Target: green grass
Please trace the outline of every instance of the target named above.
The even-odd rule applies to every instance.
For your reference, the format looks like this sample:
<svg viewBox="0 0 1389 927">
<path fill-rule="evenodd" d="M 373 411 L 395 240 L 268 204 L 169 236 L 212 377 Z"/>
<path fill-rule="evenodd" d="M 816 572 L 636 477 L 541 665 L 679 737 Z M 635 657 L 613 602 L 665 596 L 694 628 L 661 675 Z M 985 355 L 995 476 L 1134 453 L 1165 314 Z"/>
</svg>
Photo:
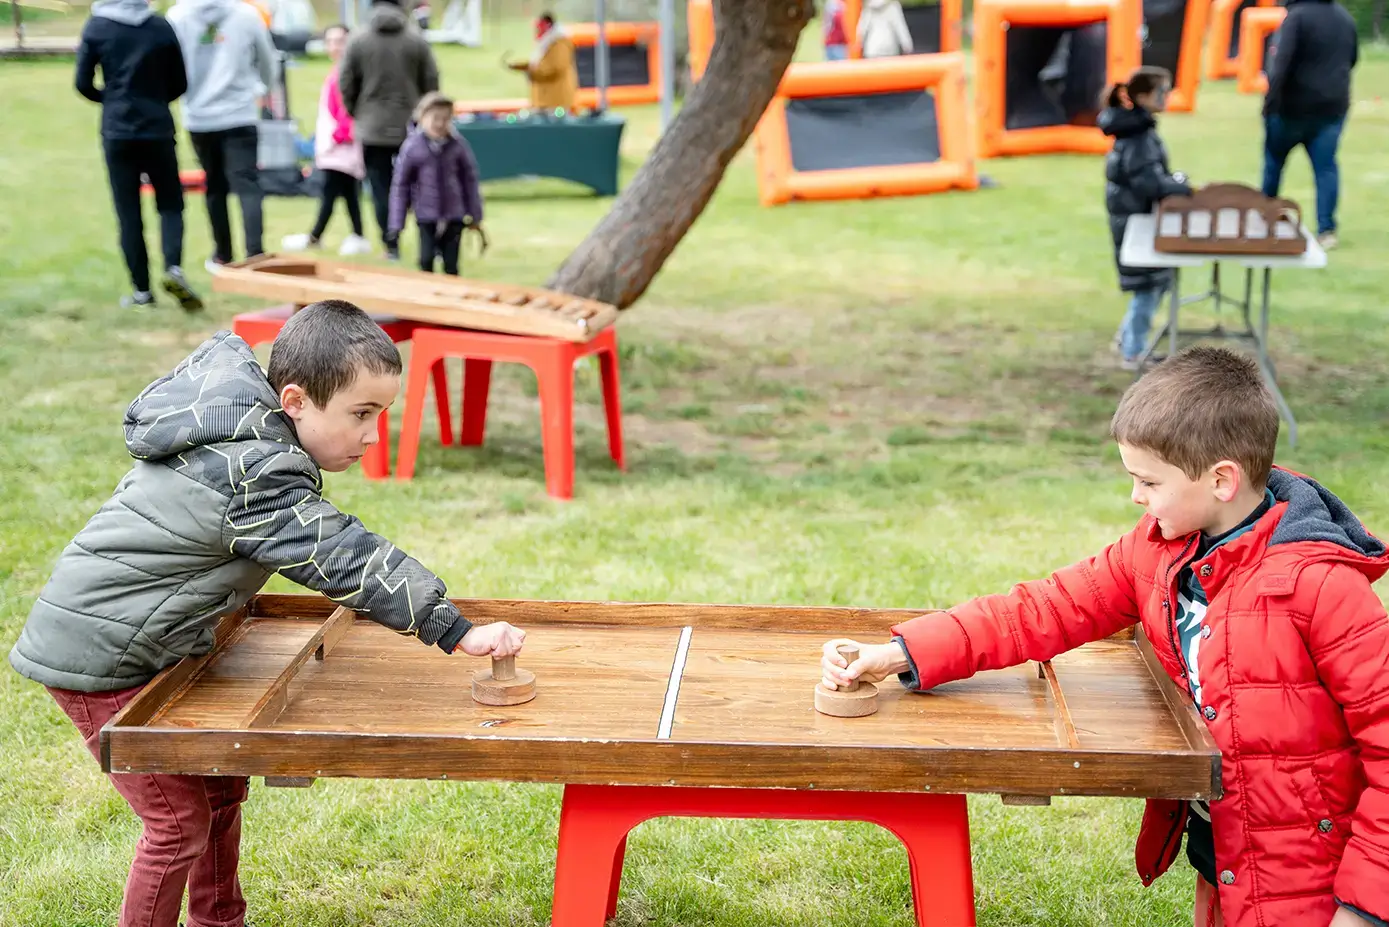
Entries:
<svg viewBox="0 0 1389 927">
<path fill-rule="evenodd" d="M 567 505 L 546 498 L 533 380 L 511 369 L 496 379 L 487 448 L 469 452 L 425 442 L 414 482 L 368 484 L 356 473 L 329 478 L 329 496 L 436 568 L 457 595 L 940 607 L 1038 575 L 1100 548 L 1137 518 L 1105 424 L 1127 380 L 1107 347 L 1125 304 L 1114 286 L 1098 158 L 1054 157 L 985 163 L 1001 189 L 888 201 L 758 208 L 751 150 L 738 156 L 715 200 L 621 329 L 629 472 L 608 465 L 593 370 L 580 371 L 577 498 Z M 217 296 L 206 314 L 189 318 L 170 307 L 134 316 L 113 305 L 126 285 L 95 132 L 99 113 L 72 93 L 67 63 L 0 65 L 6 136 L 0 154 L 0 530 L 0 650 L 8 650 L 58 553 L 127 469 L 119 420 L 132 395 L 251 301 Z M 307 792 L 254 789 L 246 810 L 244 885 L 259 927 L 331 925 L 546 924 L 559 792 L 520 785 L 323 781 Z M 1272 341 L 1286 393 L 1302 422 L 1302 443 L 1279 461 L 1320 477 L 1374 526 L 1388 522 L 1385 414 L 1389 411 L 1383 257 L 1389 250 L 1389 113 L 1377 95 L 1389 79 L 1389 57 L 1371 50 L 1357 75 L 1358 99 L 1343 149 L 1342 247 L 1326 272 L 1278 275 Z M 894 925 L 911 923 L 905 854 L 888 834 L 866 826 L 659 820 L 634 832 L 619 925 Z M 138 826 L 41 689 L 0 670 L 0 926 L 87 927 L 113 924 Z M 1185 864 L 1145 891 L 1131 868 L 1140 802 L 1066 799 L 1047 809 L 1003 808 L 992 795 L 970 800 L 980 924 L 1169 925 L 1188 917 L 1193 878 Z M 540 283 L 607 209 L 609 203 L 513 183 L 488 189 L 493 250 L 468 275 Z M 1199 115 L 1166 117 L 1162 126 L 1176 165 L 1200 179 L 1255 180 L 1260 160 L 1258 102 L 1223 85 L 1202 88 Z M 462 96 L 515 95 L 522 87 L 496 65 L 497 49 L 525 47 L 520 23 L 485 50 L 442 52 L 445 89 Z M 623 173 L 629 178 L 658 134 L 655 108 L 628 111 Z M 308 227 L 314 203 L 268 200 L 268 242 Z M 210 249 L 201 203 L 189 198 L 187 263 L 205 290 L 201 259 Z M 320 62 L 291 71 L 293 99 L 306 124 L 324 70 Z M 1287 192 L 1311 209 L 1310 171 L 1300 154 L 1291 163 Z"/>
</svg>

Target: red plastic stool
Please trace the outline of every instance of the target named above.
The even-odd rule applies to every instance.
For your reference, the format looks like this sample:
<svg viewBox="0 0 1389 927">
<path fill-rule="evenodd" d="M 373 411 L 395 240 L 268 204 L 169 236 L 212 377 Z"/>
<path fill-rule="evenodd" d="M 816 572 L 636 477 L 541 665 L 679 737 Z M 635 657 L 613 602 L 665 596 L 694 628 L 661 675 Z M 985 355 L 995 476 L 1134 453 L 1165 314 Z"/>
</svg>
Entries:
<svg viewBox="0 0 1389 927">
<path fill-rule="evenodd" d="M 918 793 L 817 791 L 771 789 L 566 785 L 561 810 L 552 918 L 555 927 L 600 927 L 616 913 L 627 835 L 632 828 L 650 818 L 671 816 L 725 818 L 865 821 L 881 825 L 901 839 L 908 853 L 916 922 L 921 927 L 975 927 L 975 916 L 967 808 L 965 796 Z"/>
<path fill-rule="evenodd" d="M 295 310 L 294 306 L 284 305 L 256 312 L 238 314 L 233 319 L 232 332 L 245 340 L 252 348 L 260 344 L 273 341 Z M 390 449 L 388 411 L 383 411 L 378 420 L 378 440 L 362 458 L 363 475 L 370 479 L 384 479 L 390 476 Z M 415 323 L 388 316 L 371 316 L 396 343 L 409 340 L 415 327 Z M 442 367 L 436 376 L 436 388 L 444 383 Z M 449 416 L 445 404 L 441 410 L 444 420 Z"/>
<path fill-rule="evenodd" d="M 573 426 L 573 367 L 578 359 L 596 354 L 599 361 L 610 453 L 620 470 L 624 468 L 616 336 L 611 326 L 583 344 L 548 338 L 417 326 L 414 331 L 409 375 L 407 381 L 404 424 L 401 431 L 397 463 L 397 477 L 404 481 L 413 477 L 422 420 L 426 387 L 432 374 L 444 445 L 452 443 L 447 391 L 443 378 L 443 361 L 450 357 L 464 357 L 464 382 L 460 445 L 477 446 L 483 443 L 491 370 L 494 361 L 524 363 L 536 373 L 539 389 L 547 492 L 556 498 L 571 499 L 574 480 Z"/>
</svg>

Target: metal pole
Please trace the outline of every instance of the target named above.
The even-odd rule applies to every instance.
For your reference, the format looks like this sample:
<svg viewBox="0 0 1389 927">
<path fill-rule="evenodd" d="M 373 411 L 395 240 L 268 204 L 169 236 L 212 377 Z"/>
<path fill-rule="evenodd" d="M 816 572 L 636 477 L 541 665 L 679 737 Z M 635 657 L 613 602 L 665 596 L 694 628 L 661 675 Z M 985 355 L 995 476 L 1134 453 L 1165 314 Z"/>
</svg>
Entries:
<svg viewBox="0 0 1389 927">
<path fill-rule="evenodd" d="M 661 0 L 659 16 L 659 40 L 661 44 L 661 55 L 660 60 L 661 74 L 660 107 L 662 132 L 669 127 L 673 117 L 674 77 L 675 61 L 674 38 L 674 0 Z"/>
<path fill-rule="evenodd" d="M 606 35 L 606 0 L 596 0 L 596 13 L 598 24 L 598 42 L 595 66 L 595 76 L 599 97 L 599 111 L 606 111 L 608 106 L 607 95 L 609 83 L 609 48 Z"/>
</svg>

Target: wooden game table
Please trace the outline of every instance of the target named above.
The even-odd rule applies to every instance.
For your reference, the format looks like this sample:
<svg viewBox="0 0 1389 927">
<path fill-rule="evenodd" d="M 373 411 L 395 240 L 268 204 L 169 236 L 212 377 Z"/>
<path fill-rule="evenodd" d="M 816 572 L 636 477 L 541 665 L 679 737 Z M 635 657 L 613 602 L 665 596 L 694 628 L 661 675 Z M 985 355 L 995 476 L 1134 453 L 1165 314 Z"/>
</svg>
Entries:
<svg viewBox="0 0 1389 927">
<path fill-rule="evenodd" d="M 455 600 L 477 624 L 506 619 L 529 633 L 518 665 L 536 674 L 537 697 L 521 706 L 489 707 L 472 700 L 471 679 L 488 661 L 427 648 L 317 596 L 262 595 L 221 621 L 213 651 L 168 668 L 101 731 L 102 767 L 110 772 L 262 776 L 272 785 L 307 785 L 316 777 L 404 778 L 564 783 L 552 923 L 566 927 L 597 927 L 615 911 L 627 832 L 643 820 L 666 815 L 874 821 L 896 833 L 907 846 L 919 924 L 974 924 L 966 793 L 995 792 L 1016 803 L 1045 804 L 1051 794 L 1206 799 L 1219 797 L 1219 753 L 1187 698 L 1162 674 L 1142 633 L 1093 643 L 1049 662 L 986 673 L 921 694 L 884 682 L 876 715 L 851 720 L 820 715 L 812 708 L 822 643 L 833 635 L 882 640 L 890 626 L 920 612 L 901 610 L 478 600 Z"/>
</svg>

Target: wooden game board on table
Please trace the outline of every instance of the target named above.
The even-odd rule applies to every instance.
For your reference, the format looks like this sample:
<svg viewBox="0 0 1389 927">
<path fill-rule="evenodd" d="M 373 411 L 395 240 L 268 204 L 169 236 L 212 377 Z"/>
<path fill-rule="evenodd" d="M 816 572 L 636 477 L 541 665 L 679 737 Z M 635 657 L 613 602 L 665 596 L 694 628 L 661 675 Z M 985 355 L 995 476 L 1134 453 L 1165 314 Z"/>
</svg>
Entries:
<svg viewBox="0 0 1389 927">
<path fill-rule="evenodd" d="M 255 296 L 300 307 L 325 299 L 345 299 L 369 311 L 428 326 L 459 328 L 548 337 L 573 342 L 588 342 L 617 319 L 618 310 L 610 304 L 534 287 L 483 282 L 401 268 L 376 267 L 308 256 L 267 254 L 217 268 L 213 276 L 213 290 Z"/>
<path fill-rule="evenodd" d="M 465 615 L 479 623 L 507 619 L 529 633 L 517 666 L 535 675 L 535 697 L 522 704 L 495 708 L 473 700 L 472 680 L 489 662 L 424 646 L 315 596 L 262 595 L 222 621 L 212 653 L 171 666 L 102 731 L 103 766 L 113 772 L 264 776 L 274 784 L 307 784 L 319 776 L 565 783 L 553 923 L 596 927 L 615 909 L 626 833 L 645 818 L 668 816 L 873 820 L 897 833 L 908 847 L 919 923 L 973 924 L 973 892 L 965 792 L 994 792 L 1032 804 L 1055 794 L 1206 799 L 1219 796 L 1219 754 L 1189 702 L 1161 673 L 1142 634 L 1090 644 L 1051 662 L 980 674 L 922 695 L 883 682 L 876 713 L 862 718 L 831 718 L 813 708 L 821 645 L 833 635 L 880 641 L 891 625 L 919 612 L 866 609 L 456 600 Z"/>
</svg>

